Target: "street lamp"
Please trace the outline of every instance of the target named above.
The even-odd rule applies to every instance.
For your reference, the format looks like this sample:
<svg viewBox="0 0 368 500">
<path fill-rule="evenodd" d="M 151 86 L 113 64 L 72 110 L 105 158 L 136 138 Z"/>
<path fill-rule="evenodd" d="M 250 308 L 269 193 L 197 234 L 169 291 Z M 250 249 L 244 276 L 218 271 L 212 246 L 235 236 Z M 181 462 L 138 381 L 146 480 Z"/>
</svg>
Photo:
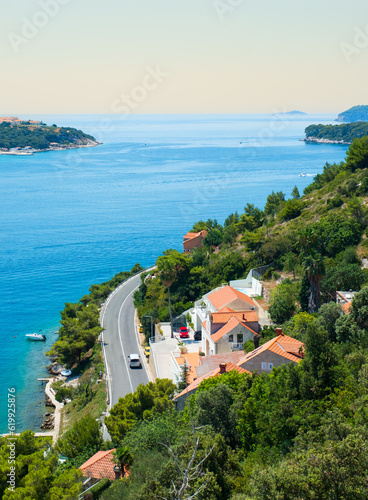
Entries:
<svg viewBox="0 0 368 500">
<path fill-rule="evenodd" d="M 146 315 L 142 317 L 149 317 L 151 320 L 151 339 L 153 336 L 153 317 L 149 315 Z"/>
</svg>

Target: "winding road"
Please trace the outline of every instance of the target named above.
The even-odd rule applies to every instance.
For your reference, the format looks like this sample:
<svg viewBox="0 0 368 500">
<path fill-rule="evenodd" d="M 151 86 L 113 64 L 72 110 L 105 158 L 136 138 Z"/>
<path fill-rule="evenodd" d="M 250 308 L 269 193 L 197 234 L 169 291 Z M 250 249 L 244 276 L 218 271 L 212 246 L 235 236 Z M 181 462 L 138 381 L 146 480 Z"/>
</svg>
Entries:
<svg viewBox="0 0 368 500">
<path fill-rule="evenodd" d="M 149 380 L 140 347 L 139 347 L 136 327 L 135 322 L 135 310 L 133 302 L 133 296 L 134 292 L 139 286 L 141 282 L 140 274 L 126 280 L 122 285 L 121 285 L 110 295 L 105 304 L 101 313 L 101 325 L 104 329 L 102 336 L 107 382 L 109 409 L 117 403 L 120 397 L 124 397 L 127 394 L 135 391 L 140 383 L 147 384 Z M 128 355 L 132 353 L 140 354 L 142 363 L 142 369 L 130 369 L 129 364 Z"/>
</svg>

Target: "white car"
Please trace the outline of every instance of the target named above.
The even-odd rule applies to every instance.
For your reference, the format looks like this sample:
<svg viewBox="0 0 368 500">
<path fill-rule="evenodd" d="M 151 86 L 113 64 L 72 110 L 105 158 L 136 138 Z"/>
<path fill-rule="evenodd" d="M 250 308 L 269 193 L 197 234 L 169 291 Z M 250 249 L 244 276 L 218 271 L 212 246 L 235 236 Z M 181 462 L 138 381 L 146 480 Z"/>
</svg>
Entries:
<svg viewBox="0 0 368 500">
<path fill-rule="evenodd" d="M 130 368 L 141 368 L 141 363 L 140 358 L 138 354 L 131 354 L 128 356 Z"/>
</svg>

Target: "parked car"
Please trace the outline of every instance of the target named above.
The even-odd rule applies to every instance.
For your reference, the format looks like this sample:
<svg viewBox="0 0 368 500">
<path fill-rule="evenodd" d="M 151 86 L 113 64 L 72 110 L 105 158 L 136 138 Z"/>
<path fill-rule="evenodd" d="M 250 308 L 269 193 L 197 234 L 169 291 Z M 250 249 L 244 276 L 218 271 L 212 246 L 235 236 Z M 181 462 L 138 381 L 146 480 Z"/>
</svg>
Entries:
<svg viewBox="0 0 368 500">
<path fill-rule="evenodd" d="M 194 339 L 195 341 L 199 341 L 202 340 L 202 332 L 200 331 L 196 331 L 194 335 Z"/>
<path fill-rule="evenodd" d="M 180 339 L 181 338 L 189 338 L 189 331 L 187 327 L 180 327 L 179 332 Z"/>
<path fill-rule="evenodd" d="M 144 352 L 145 356 L 148 357 L 149 357 L 150 353 L 150 347 L 148 346 L 149 347 L 145 347 Z"/>
<path fill-rule="evenodd" d="M 138 354 L 131 354 L 128 356 L 130 368 L 141 368 L 141 363 L 140 358 Z"/>
</svg>

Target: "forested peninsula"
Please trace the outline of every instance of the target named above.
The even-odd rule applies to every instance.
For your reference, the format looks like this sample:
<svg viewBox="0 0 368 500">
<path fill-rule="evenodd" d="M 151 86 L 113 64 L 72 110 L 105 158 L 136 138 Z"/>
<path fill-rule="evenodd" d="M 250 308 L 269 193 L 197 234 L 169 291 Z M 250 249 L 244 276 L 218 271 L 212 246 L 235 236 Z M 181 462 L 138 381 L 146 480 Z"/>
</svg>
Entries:
<svg viewBox="0 0 368 500">
<path fill-rule="evenodd" d="M 351 122 L 368 121 L 368 106 L 366 105 L 357 105 L 339 114 L 336 120 L 336 121 L 343 122 Z"/>
<path fill-rule="evenodd" d="M 122 273 L 109 282 L 96 286 L 76 304 L 67 304 L 63 312 L 59 337 L 50 353 L 81 376 L 78 388 L 53 384 L 58 399 L 67 401 L 64 433 L 55 446 L 27 431 L 15 441 L 15 473 L 18 498 L 76 500 L 85 480 L 77 468 L 98 451 L 116 449 L 114 456 L 124 474 L 117 480 L 103 479 L 87 494 L 102 500 L 150 500 L 188 498 L 203 500 L 327 500 L 344 499 L 365 500 L 368 496 L 368 274 L 366 266 L 368 262 L 368 137 L 353 140 L 344 162 L 326 165 L 301 195 L 296 186 L 291 193 L 271 192 L 263 209 L 247 203 L 243 211 L 229 214 L 222 224 L 215 220 L 197 221 L 192 231 L 208 231 L 202 246 L 187 254 L 168 249 L 157 260 L 157 268 L 142 274 L 141 287 L 133 296 L 146 337 L 150 337 L 150 322 L 169 321 L 169 288 L 174 316 L 182 313 L 204 294 L 225 282 L 246 276 L 251 269 L 267 266 L 261 277 L 263 286 L 271 290 L 267 309 L 274 324 L 260 330 L 260 345 L 276 335 L 275 326 L 281 327 L 285 334 L 305 344 L 305 351 L 299 363 L 284 364 L 267 373 L 241 373 L 236 370 L 203 380 L 183 411 L 175 410 L 173 398 L 187 384 L 184 376 L 179 389 L 168 379 L 159 379 L 120 399 L 104 420 L 113 442 L 103 442 L 97 416 L 97 399 L 103 386 L 96 381 L 104 367 L 101 356 L 99 310 L 106 297 L 120 282 L 141 269 L 138 264 L 128 273 Z M 0 497 L 9 500 L 15 495 L 6 490 L 8 438 L 0 438 Z M 337 291 L 352 289 L 355 293 L 347 311 L 336 302 Z M 68 457 L 63 464 L 57 460 L 61 453 Z M 244 352 L 254 348 L 244 343 Z"/>
<path fill-rule="evenodd" d="M 27 121 L 23 121 L 14 117 L 9 118 L 0 118 L 0 154 L 5 154 L 28 155 L 38 152 L 95 146 L 99 144 L 94 137 L 74 128 L 68 127 L 59 127 L 55 124 L 48 126 L 43 122 L 31 120 Z"/>
<path fill-rule="evenodd" d="M 356 123 L 349 123 L 338 125 L 323 125 L 321 124 L 308 126 L 305 130 L 305 136 L 304 141 L 310 143 L 321 143 L 344 144 L 351 144 L 354 139 L 368 135 L 368 122 L 360 122 Z"/>
</svg>

